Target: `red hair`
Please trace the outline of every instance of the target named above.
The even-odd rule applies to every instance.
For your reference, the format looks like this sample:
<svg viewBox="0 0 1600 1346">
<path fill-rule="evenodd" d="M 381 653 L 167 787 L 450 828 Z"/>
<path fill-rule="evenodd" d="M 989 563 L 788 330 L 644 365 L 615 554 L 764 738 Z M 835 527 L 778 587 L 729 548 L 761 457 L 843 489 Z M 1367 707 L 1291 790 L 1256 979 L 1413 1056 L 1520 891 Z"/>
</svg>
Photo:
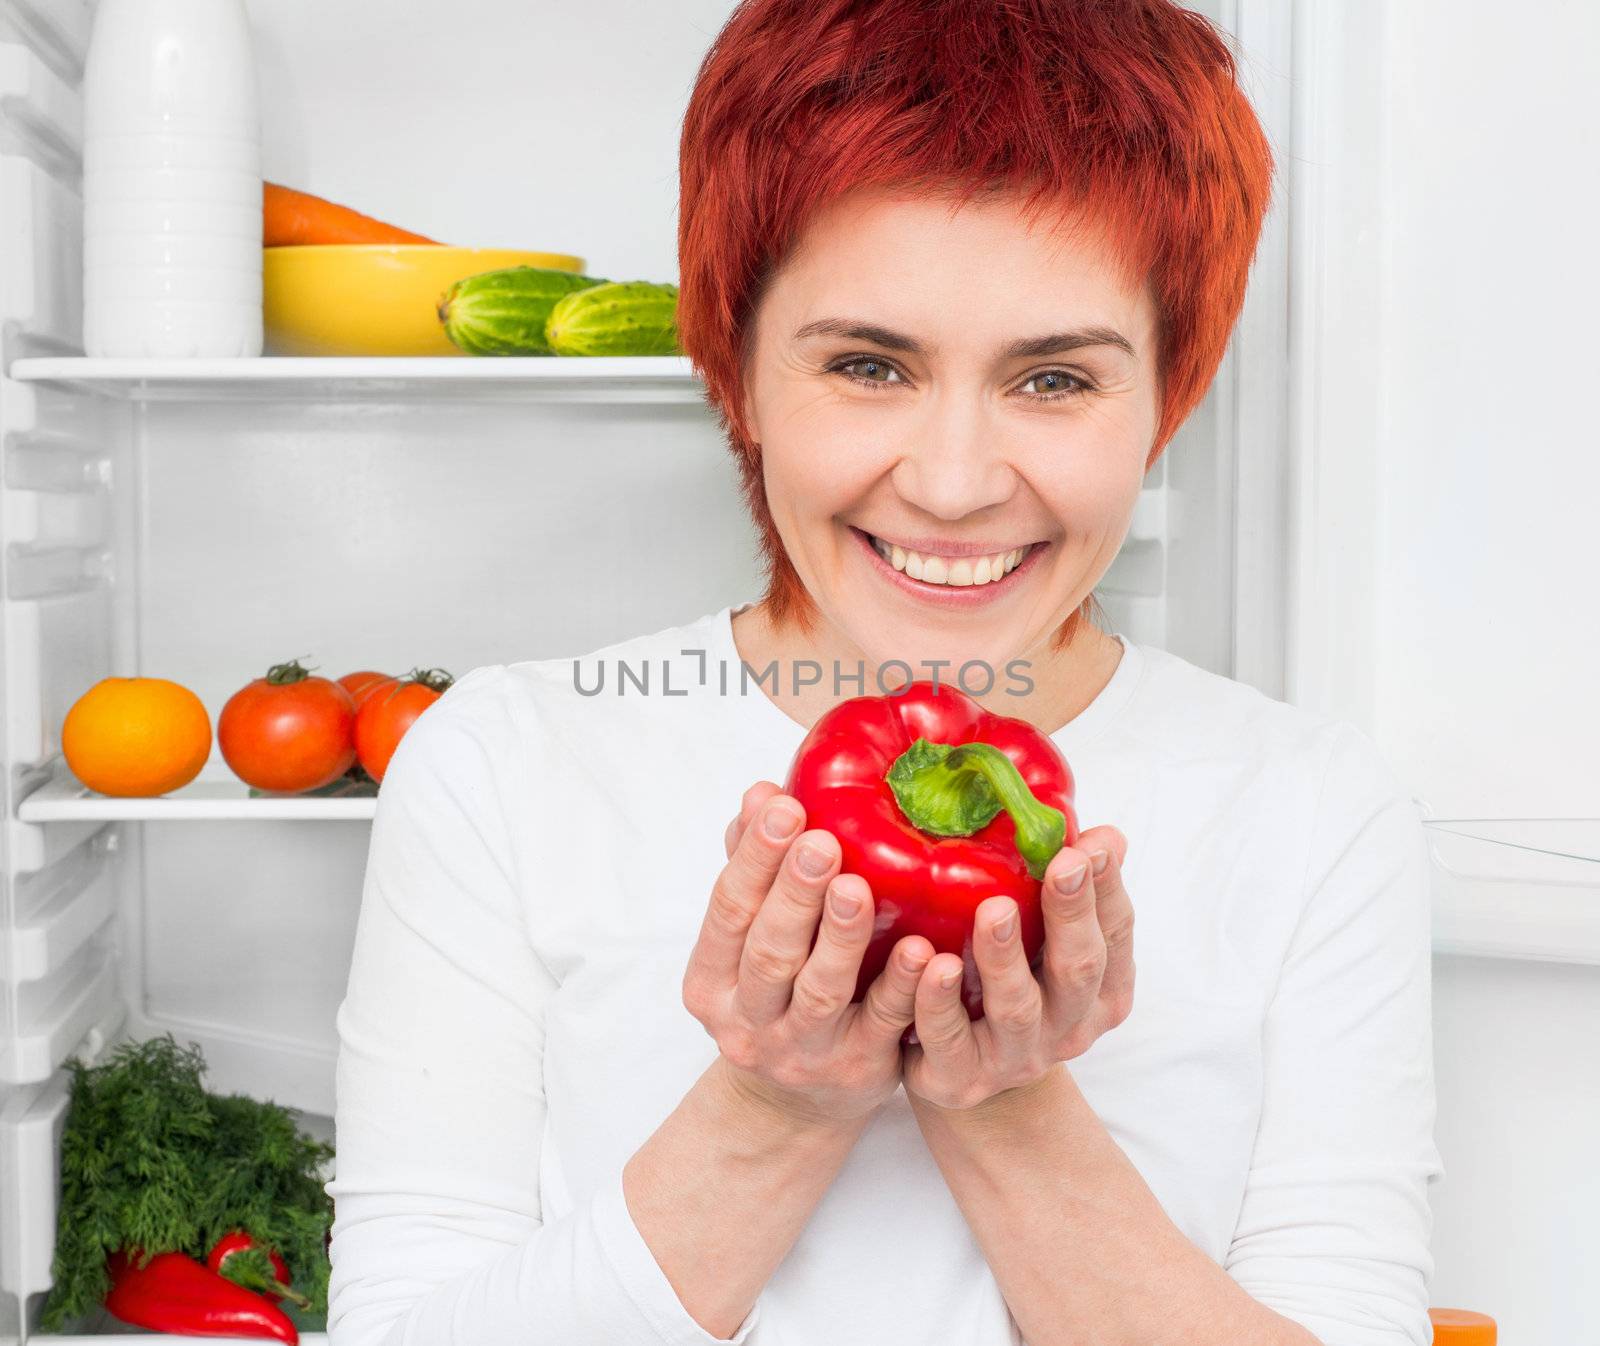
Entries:
<svg viewBox="0 0 1600 1346">
<path fill-rule="evenodd" d="M 1078 215 L 1098 226 L 1128 278 L 1150 285 L 1159 323 L 1160 416 L 1146 471 L 1206 392 L 1236 321 L 1271 188 L 1273 157 L 1222 35 L 1205 18 L 1168 0 L 742 0 L 702 61 L 684 117 L 680 148 L 678 332 L 680 345 L 703 380 L 741 472 L 741 486 L 761 536 L 772 619 L 809 626 L 816 610 L 782 545 L 765 497 L 759 444 L 753 443 L 743 417 L 744 373 L 762 292 L 818 208 L 856 188 L 920 189 L 958 202 L 998 192 L 1016 194 L 1025 215 Z M 1069 641 L 1095 602 L 1093 595 L 1057 631 L 1056 648 Z"/>
</svg>

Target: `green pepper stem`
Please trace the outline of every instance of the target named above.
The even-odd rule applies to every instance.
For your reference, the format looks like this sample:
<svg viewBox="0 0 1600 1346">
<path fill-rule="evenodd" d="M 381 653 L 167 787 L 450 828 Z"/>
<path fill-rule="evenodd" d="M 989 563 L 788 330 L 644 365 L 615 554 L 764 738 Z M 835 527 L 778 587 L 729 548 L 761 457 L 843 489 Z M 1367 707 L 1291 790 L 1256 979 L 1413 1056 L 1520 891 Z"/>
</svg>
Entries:
<svg viewBox="0 0 1600 1346">
<path fill-rule="evenodd" d="M 267 1275 L 257 1272 L 247 1260 L 230 1253 L 222 1259 L 219 1269 L 224 1276 L 245 1288 L 262 1294 L 273 1293 L 293 1303 L 304 1312 L 312 1308 L 309 1298 L 277 1279 L 275 1274 Z"/>
<path fill-rule="evenodd" d="M 935 744 L 920 738 L 892 765 L 887 779 L 905 816 L 919 829 L 943 836 L 968 836 L 983 828 L 1004 808 L 1013 821 L 1017 847 L 1032 877 L 1038 881 L 1066 838 L 1065 815 L 1060 811 L 1036 798 L 1010 758 L 994 745 L 980 741 L 957 745 Z"/>
</svg>

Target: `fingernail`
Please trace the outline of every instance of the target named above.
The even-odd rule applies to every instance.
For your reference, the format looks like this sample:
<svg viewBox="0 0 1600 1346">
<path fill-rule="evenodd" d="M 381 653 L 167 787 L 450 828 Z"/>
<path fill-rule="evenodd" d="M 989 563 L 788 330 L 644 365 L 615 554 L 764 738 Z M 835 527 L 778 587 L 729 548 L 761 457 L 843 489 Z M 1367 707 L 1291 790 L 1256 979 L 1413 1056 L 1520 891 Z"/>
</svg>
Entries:
<svg viewBox="0 0 1600 1346">
<path fill-rule="evenodd" d="M 961 975 L 961 970 L 950 970 L 940 976 L 940 986 L 947 991 L 955 986 Z"/>
<path fill-rule="evenodd" d="M 799 870 L 805 877 L 814 879 L 826 873 L 831 863 L 826 853 L 819 848 L 809 843 L 802 843 L 797 849 L 796 863 Z"/>
<path fill-rule="evenodd" d="M 903 967 L 912 974 L 920 974 L 928 960 L 924 956 L 909 950 L 902 958 Z"/>
<path fill-rule="evenodd" d="M 781 840 L 793 835 L 799 824 L 799 819 L 793 810 L 784 806 L 774 805 L 766 810 L 763 824 L 766 835 L 773 840 Z"/>
<path fill-rule="evenodd" d="M 830 892 L 830 905 L 835 916 L 840 920 L 848 920 L 860 910 L 861 900 L 858 896 L 850 895 L 835 889 Z"/>
<path fill-rule="evenodd" d="M 1058 873 L 1055 878 L 1055 885 L 1058 891 L 1065 895 L 1072 895 L 1081 889 L 1088 868 L 1087 864 L 1081 864 L 1072 870 Z"/>
<path fill-rule="evenodd" d="M 1016 927 L 1016 912 L 1013 911 L 1000 920 L 996 922 L 992 929 L 996 940 L 1003 943 L 1008 941 L 1013 937 Z"/>
<path fill-rule="evenodd" d="M 1098 876 L 1105 870 L 1108 860 L 1108 853 L 1104 850 L 1096 850 L 1091 853 L 1092 866 L 1094 874 Z"/>
</svg>

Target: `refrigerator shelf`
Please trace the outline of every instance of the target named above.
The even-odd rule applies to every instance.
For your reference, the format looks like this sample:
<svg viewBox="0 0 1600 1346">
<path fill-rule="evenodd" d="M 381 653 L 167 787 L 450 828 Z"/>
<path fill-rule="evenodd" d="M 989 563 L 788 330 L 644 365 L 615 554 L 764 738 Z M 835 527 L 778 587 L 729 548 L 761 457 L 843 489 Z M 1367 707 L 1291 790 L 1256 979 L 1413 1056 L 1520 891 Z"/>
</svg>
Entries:
<svg viewBox="0 0 1600 1346">
<path fill-rule="evenodd" d="M 1518 819 L 1483 818 L 1469 819 L 1430 819 L 1424 821 L 1433 833 L 1447 833 L 1490 846 L 1529 853 L 1526 857 L 1506 857 L 1502 850 L 1485 850 L 1481 855 L 1497 858 L 1502 866 L 1511 858 L 1521 859 L 1525 865 L 1545 864 L 1546 882 L 1600 882 L 1600 868 L 1586 869 L 1584 865 L 1600 867 L 1600 818 Z M 1530 858 L 1537 855 L 1552 856 L 1551 862 L 1539 862 Z M 1560 862 L 1578 862 L 1575 867 Z"/>
<path fill-rule="evenodd" d="M 279 402 L 394 402 L 451 400 L 517 402 L 582 402 L 704 405 L 704 390 L 687 357 L 296 357 L 137 359 L 38 356 L 14 359 L 7 373 L 16 381 L 137 403 L 270 401 Z"/>
<path fill-rule="evenodd" d="M 234 777 L 204 775 L 185 787 L 158 797 L 111 797 L 88 790 L 60 763 L 48 780 L 23 799 L 17 808 L 19 821 L 31 823 L 79 821 L 150 821 L 289 820 L 338 821 L 374 818 L 377 800 L 375 796 L 327 797 L 311 796 L 250 797 L 248 786 Z"/>
<path fill-rule="evenodd" d="M 1600 818 L 1520 819 L 1429 819 L 1425 823 L 1432 862 L 1434 947 L 1439 952 L 1600 965 Z"/>
</svg>

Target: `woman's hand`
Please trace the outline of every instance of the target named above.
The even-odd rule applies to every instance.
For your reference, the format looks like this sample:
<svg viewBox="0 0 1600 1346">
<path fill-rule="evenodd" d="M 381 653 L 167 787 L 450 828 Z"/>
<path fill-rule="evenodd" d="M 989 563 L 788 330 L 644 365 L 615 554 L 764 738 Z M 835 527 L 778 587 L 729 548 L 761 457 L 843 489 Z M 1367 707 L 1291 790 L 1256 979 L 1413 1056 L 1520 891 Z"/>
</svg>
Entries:
<svg viewBox="0 0 1600 1346">
<path fill-rule="evenodd" d="M 683 982 L 683 1003 L 717 1041 L 732 1084 L 758 1101 L 807 1120 L 847 1121 L 864 1117 L 893 1094 L 901 1079 L 901 1034 L 912 1022 L 919 979 L 934 950 L 921 936 L 901 939 L 860 1004 L 850 1003 L 872 930 L 875 906 L 868 884 L 856 874 L 840 874 L 841 854 L 836 838 L 826 830 L 803 831 L 805 809 L 771 782 L 760 782 L 745 793 L 740 813 L 724 837 L 729 861 L 718 877 Z"/>
<path fill-rule="evenodd" d="M 958 994 L 963 965 L 959 955 L 938 952 L 927 964 L 916 991 L 915 1027 L 919 1045 L 907 1049 L 903 1074 L 908 1095 L 951 1110 L 973 1107 L 1000 1093 L 1038 1083 L 1057 1064 L 1082 1054 L 1100 1035 L 1124 1021 L 1132 1007 L 1134 968 L 1132 953 L 1133 907 L 1120 878 L 1128 841 L 1115 827 L 1100 827 L 1081 834 L 1077 846 L 1060 850 L 1047 869 L 1041 893 L 1045 930 L 1041 976 L 1036 978 L 1023 954 L 1014 900 L 1001 896 L 988 898 L 977 908 L 972 950 L 981 978 L 984 1018 L 971 1022 Z M 1106 854 L 1104 872 L 1092 872 L 1095 852 Z M 1084 874 L 1079 884 L 1072 878 L 1081 865 Z"/>
</svg>

